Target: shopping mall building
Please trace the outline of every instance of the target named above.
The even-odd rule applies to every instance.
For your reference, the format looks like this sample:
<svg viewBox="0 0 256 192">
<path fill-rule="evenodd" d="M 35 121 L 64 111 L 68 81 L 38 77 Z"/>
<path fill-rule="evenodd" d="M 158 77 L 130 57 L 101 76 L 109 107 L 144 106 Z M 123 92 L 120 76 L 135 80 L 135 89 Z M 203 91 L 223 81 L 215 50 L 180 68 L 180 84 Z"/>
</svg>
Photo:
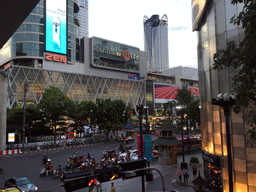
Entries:
<svg viewBox="0 0 256 192">
<path fill-rule="evenodd" d="M 238 44 L 244 38 L 243 29 L 230 23 L 230 19 L 235 13 L 237 16 L 243 7 L 243 3 L 236 5 L 232 5 L 230 0 L 192 0 L 193 15 L 193 30 L 198 32 L 198 59 L 199 81 L 199 85 L 201 105 L 201 119 L 202 137 L 203 161 L 205 179 L 211 182 L 212 191 L 222 191 L 229 192 L 229 186 L 228 161 L 227 152 L 226 127 L 224 113 L 222 109 L 218 106 L 211 104 L 212 99 L 217 99 L 218 93 L 229 93 L 232 91 L 233 77 L 237 72 L 229 68 L 218 70 L 213 70 L 213 57 L 217 50 L 225 49 L 228 41 L 234 40 Z M 256 147 L 246 146 L 247 139 L 246 133 L 249 128 L 242 117 L 242 113 L 237 114 L 231 112 L 230 120 L 231 122 L 231 157 L 233 169 L 233 187 L 235 192 L 256 192 Z"/>
<path fill-rule="evenodd" d="M 196 92 L 198 97 L 198 80 L 197 69 L 177 69 L 177 74 L 171 73 L 172 69 L 161 72 L 157 71 L 148 71 L 148 61 L 146 53 L 135 47 L 97 37 L 88 37 L 88 0 L 41 0 L 0 51 L 0 69 L 4 69 L 7 74 L 7 80 L 1 79 L 2 84 L 0 90 L 4 90 L 4 81 L 7 88 L 7 107 L 12 108 L 18 105 L 23 107 L 24 101 L 25 84 L 27 84 L 26 101 L 27 105 L 34 105 L 39 103 L 44 89 L 52 85 L 58 87 L 74 101 L 79 102 L 86 100 L 94 101 L 98 98 L 122 99 L 128 105 L 135 109 L 137 105 L 141 104 L 148 105 L 151 114 L 155 113 L 155 108 L 161 110 L 163 103 L 175 99 L 177 84 L 179 89 L 183 86 L 189 87 Z M 154 91 L 156 87 L 164 87 L 161 94 L 155 95 Z M 171 94 L 166 93 L 167 88 L 172 90 Z M 0 135 L 6 135 L 2 131 Z"/>
</svg>

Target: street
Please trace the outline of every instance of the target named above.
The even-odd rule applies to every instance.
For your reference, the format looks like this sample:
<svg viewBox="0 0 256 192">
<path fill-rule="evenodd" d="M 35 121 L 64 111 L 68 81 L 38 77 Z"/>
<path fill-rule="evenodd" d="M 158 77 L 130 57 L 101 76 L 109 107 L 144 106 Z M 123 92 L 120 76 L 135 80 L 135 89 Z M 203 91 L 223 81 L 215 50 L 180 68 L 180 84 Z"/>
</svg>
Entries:
<svg viewBox="0 0 256 192">
<path fill-rule="evenodd" d="M 43 166 L 42 162 L 43 154 L 44 153 L 39 152 L 31 154 L 24 154 L 8 155 L 0 156 L 0 166 L 5 170 L 4 174 L 0 174 L 0 188 L 4 188 L 4 181 L 14 176 L 26 176 L 30 180 L 38 187 L 39 191 L 46 192 L 46 191 L 61 192 L 65 191 L 63 187 L 60 187 L 62 183 L 59 178 L 45 177 L 41 178 L 39 174 Z M 101 157 L 104 150 L 113 149 L 117 149 L 120 143 L 116 143 L 100 144 L 84 147 L 51 151 L 45 152 L 51 160 L 52 165 L 56 168 L 60 163 L 63 168 L 69 156 L 72 156 L 75 151 L 79 154 L 86 154 L 89 152 L 91 156 L 95 158 L 97 162 L 100 162 Z M 180 192 L 189 192 L 194 190 L 188 187 L 187 188 L 183 187 L 176 188 L 171 185 L 171 181 L 178 178 L 175 174 L 178 168 L 176 165 L 172 166 L 162 166 L 158 165 L 157 161 L 151 162 L 151 167 L 158 169 L 162 174 L 164 178 L 166 191 L 171 191 L 172 188 Z M 138 192 L 142 191 L 141 182 L 141 177 L 131 179 L 127 180 L 118 179 L 113 181 L 116 187 L 116 191 L 120 192 L 131 191 Z M 145 182 L 145 187 L 146 191 L 162 191 L 162 183 L 161 178 L 158 173 L 154 170 L 153 175 L 154 178 L 152 182 Z M 110 191 L 110 186 L 112 181 L 102 183 L 102 191 Z M 193 185 L 191 182 L 193 181 L 191 167 L 188 171 L 190 175 L 189 180 L 189 184 Z M 197 151 L 197 153 L 193 155 L 198 157 L 201 164 L 202 161 L 201 153 Z M 181 162 L 182 156 L 178 156 L 178 165 Z M 189 162 L 190 157 L 186 155 L 186 161 Z M 201 176 L 203 176 L 203 171 L 201 170 Z M 78 191 L 85 191 L 85 189 L 82 189 Z"/>
</svg>

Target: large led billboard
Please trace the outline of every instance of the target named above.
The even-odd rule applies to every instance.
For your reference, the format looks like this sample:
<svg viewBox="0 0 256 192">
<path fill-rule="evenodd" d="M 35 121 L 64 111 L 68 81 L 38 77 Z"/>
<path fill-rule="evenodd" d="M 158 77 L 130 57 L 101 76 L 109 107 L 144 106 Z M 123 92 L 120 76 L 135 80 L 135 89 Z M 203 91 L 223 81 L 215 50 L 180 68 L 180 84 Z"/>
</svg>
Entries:
<svg viewBox="0 0 256 192">
<path fill-rule="evenodd" d="M 92 37 L 92 65 L 96 67 L 109 68 L 111 68 L 117 70 L 135 71 L 139 71 L 140 67 L 140 50 L 137 48 L 122 44 L 103 39 L 96 37 Z"/>
<path fill-rule="evenodd" d="M 168 84 L 154 83 L 154 98 L 155 96 L 154 102 L 157 103 L 166 103 L 170 101 L 172 101 L 176 99 L 176 95 L 178 94 L 178 90 L 182 89 L 181 88 L 181 86 Z"/>
<path fill-rule="evenodd" d="M 46 34 L 45 47 L 46 51 L 58 53 L 62 54 L 66 54 L 67 52 L 67 18 L 67 10 L 66 12 L 67 7 L 66 0 L 46 0 L 45 6 L 46 8 L 46 20 L 45 25 L 46 29 L 45 30 Z"/>
<path fill-rule="evenodd" d="M 178 85 L 165 84 L 159 83 L 154 83 L 154 102 L 157 103 L 166 103 L 170 101 L 176 100 L 176 97 L 178 93 L 178 89 L 179 91 L 182 87 Z M 188 89 L 191 93 L 192 98 L 195 99 L 199 98 L 199 88 L 197 87 L 188 87 Z"/>
</svg>

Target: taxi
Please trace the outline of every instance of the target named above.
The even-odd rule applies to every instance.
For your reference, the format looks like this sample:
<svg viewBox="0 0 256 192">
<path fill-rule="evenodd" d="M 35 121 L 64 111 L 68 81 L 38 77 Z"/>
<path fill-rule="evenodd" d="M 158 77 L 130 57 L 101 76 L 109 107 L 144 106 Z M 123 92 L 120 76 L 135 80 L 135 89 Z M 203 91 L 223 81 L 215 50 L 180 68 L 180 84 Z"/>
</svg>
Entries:
<svg viewBox="0 0 256 192">
<path fill-rule="evenodd" d="M 0 189 L 0 192 L 19 192 L 21 191 L 17 188 L 13 187 L 12 188 Z"/>
</svg>

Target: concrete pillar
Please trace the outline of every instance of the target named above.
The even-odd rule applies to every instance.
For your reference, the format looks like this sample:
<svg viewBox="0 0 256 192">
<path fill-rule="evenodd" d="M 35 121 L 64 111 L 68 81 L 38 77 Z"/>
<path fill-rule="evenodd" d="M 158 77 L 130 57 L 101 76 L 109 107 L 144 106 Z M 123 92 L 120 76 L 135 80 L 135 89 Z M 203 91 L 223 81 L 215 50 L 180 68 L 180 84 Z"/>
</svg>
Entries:
<svg viewBox="0 0 256 192">
<path fill-rule="evenodd" d="M 6 124 L 7 112 L 7 76 L 4 71 L 0 71 L 0 93 L 1 97 L 0 104 L 0 150 L 5 150 L 6 148 L 6 128 L 7 122 Z"/>
<path fill-rule="evenodd" d="M 34 68 L 39 68 L 38 61 L 38 59 L 34 59 Z"/>
</svg>

